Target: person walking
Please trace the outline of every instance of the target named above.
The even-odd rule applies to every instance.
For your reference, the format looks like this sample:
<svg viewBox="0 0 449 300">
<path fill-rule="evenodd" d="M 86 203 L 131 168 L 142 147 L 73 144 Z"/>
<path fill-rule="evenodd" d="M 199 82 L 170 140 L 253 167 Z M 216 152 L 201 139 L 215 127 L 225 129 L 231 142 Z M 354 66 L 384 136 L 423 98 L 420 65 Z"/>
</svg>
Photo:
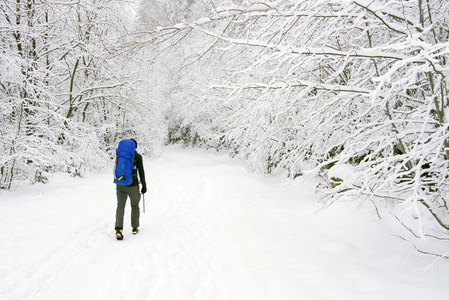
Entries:
<svg viewBox="0 0 449 300">
<path fill-rule="evenodd" d="M 137 151 L 137 141 L 134 139 L 129 139 L 135 143 L 134 160 L 132 164 L 132 183 L 128 185 L 122 185 L 118 183 L 119 178 L 115 180 L 116 186 L 117 203 L 115 229 L 117 240 L 123 240 L 123 222 L 126 203 L 128 197 L 130 198 L 131 206 L 131 223 L 133 235 L 136 235 L 139 231 L 140 210 L 139 205 L 141 194 L 145 194 L 147 190 L 142 156 Z M 142 186 L 140 193 L 139 192 L 139 179 Z"/>
</svg>

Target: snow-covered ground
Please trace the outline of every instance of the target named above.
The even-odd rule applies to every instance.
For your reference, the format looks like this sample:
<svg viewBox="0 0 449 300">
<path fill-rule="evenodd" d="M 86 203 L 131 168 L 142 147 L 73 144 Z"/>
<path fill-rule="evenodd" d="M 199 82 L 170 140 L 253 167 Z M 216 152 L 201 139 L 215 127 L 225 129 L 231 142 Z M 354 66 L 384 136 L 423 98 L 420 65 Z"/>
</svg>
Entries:
<svg viewBox="0 0 449 300">
<path fill-rule="evenodd" d="M 117 241 L 114 236 L 115 192 L 111 172 L 89 173 L 82 179 L 59 174 L 50 178 L 50 184 L 23 185 L 14 192 L 0 192 L 0 222 L 2 233 L 0 244 L 0 299 L 148 299 L 152 300 L 193 299 L 246 299 L 359 300 L 372 299 L 380 300 L 449 299 L 449 262 L 417 253 L 410 244 L 391 234 L 388 221 L 379 221 L 372 207 L 354 206 L 349 203 L 335 204 L 323 210 L 314 191 L 316 183 L 299 178 L 295 181 L 248 173 L 238 160 L 196 149 L 182 149 L 176 146 L 165 147 L 160 157 L 144 158 L 149 191 L 146 195 L 146 213 L 141 215 L 141 232 L 136 236 L 131 235 L 129 202 L 125 216 L 124 241 Z"/>
</svg>

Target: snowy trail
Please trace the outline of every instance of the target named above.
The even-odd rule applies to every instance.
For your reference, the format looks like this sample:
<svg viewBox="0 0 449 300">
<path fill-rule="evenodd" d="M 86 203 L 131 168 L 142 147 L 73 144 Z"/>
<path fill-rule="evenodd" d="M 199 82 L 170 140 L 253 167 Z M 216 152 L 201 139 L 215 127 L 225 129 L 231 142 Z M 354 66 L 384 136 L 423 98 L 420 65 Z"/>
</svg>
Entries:
<svg viewBox="0 0 449 300">
<path fill-rule="evenodd" d="M 167 147 L 159 158 L 144 158 L 147 177 L 146 213 L 141 215 L 141 232 L 136 236 L 131 235 L 129 203 L 125 215 L 124 241 L 116 241 L 113 233 L 116 200 L 110 172 L 88 175 L 83 179 L 59 175 L 46 185 L 22 186 L 15 192 L 0 192 L 0 223 L 3 233 L 0 249 L 0 299 L 231 299 L 297 299 L 312 300 L 331 299 L 360 300 L 367 299 L 406 300 L 421 299 L 444 300 L 449 292 L 449 262 L 438 261 L 430 271 L 422 269 L 434 262 L 434 258 L 424 256 L 412 251 L 410 246 L 390 234 L 385 222 L 379 222 L 371 208 L 340 204 L 319 212 L 313 182 L 287 181 L 281 177 L 266 177 L 248 173 L 238 161 L 196 149 L 183 150 L 178 147 Z"/>
</svg>

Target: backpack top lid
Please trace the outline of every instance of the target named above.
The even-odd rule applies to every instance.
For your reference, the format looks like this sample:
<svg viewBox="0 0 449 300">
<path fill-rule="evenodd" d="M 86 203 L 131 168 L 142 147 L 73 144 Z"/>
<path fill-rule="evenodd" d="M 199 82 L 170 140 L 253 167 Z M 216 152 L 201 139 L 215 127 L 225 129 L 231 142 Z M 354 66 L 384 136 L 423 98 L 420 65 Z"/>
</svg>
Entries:
<svg viewBox="0 0 449 300">
<path fill-rule="evenodd" d="M 134 156 L 136 149 L 136 145 L 134 141 L 130 139 L 125 139 L 120 141 L 118 146 L 116 150 L 116 155 L 120 157 L 123 157 L 130 158 L 133 156 Z"/>
</svg>

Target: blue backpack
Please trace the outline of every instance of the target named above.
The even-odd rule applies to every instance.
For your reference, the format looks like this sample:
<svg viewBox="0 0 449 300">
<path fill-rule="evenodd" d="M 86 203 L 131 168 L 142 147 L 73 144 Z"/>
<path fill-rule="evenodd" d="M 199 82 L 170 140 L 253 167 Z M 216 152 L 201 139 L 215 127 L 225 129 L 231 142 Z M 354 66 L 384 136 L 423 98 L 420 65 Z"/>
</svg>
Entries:
<svg viewBox="0 0 449 300">
<path fill-rule="evenodd" d="M 132 172 L 135 159 L 135 153 L 136 149 L 134 141 L 129 139 L 125 139 L 120 141 L 117 149 L 116 150 L 116 159 L 114 175 L 114 183 L 120 186 L 127 186 L 131 185 L 133 181 L 133 177 Z"/>
</svg>

